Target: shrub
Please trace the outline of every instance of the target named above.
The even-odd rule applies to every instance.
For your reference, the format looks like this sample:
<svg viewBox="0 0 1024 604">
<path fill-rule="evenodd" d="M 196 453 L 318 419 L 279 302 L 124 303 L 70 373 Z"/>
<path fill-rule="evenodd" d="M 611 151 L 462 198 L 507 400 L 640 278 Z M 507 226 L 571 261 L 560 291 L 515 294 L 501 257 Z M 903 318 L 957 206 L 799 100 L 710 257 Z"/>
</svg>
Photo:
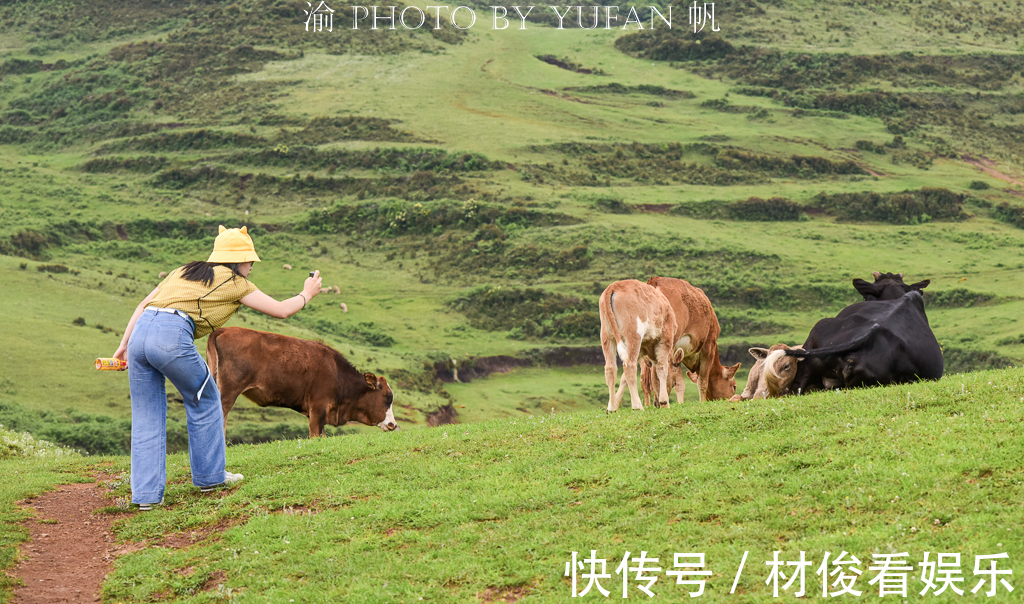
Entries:
<svg viewBox="0 0 1024 604">
<path fill-rule="evenodd" d="M 779 323 L 750 312 L 720 312 L 717 315 L 722 335 L 727 337 L 761 335 L 767 335 L 787 331 L 790 327 L 784 324 Z"/>
<path fill-rule="evenodd" d="M 339 338 L 352 340 L 376 347 L 391 347 L 397 342 L 381 328 L 372 322 L 365 322 L 357 324 L 347 324 L 337 323 L 321 318 L 302 318 L 299 322 L 312 331 L 321 334 L 329 334 Z"/>
<path fill-rule="evenodd" d="M 969 189 L 974 190 L 985 190 L 990 188 L 990 185 L 986 181 L 973 180 L 968 186 Z"/>
<path fill-rule="evenodd" d="M 993 369 L 1004 369 L 1010 366 L 1015 366 L 1020 364 L 1019 360 L 1004 356 L 992 351 L 982 351 L 948 347 L 943 349 L 944 371 L 945 375 Z"/>
<path fill-rule="evenodd" d="M 474 229 L 487 224 L 528 227 L 574 224 L 580 221 L 565 214 L 545 213 L 523 207 L 484 203 L 471 200 L 464 202 L 442 201 L 421 203 L 396 200 L 352 205 L 339 204 L 328 210 L 312 210 L 305 221 L 299 224 L 297 228 L 313 233 L 348 231 L 369 232 L 380 234 L 433 234 L 436 229 Z"/>
<path fill-rule="evenodd" d="M 953 290 L 939 291 L 925 290 L 922 292 L 926 305 L 930 307 L 947 308 L 958 308 L 969 307 L 987 302 L 995 298 L 991 295 L 972 292 L 962 288 L 952 289 Z"/>
<path fill-rule="evenodd" d="M 766 200 L 756 197 L 752 197 L 748 199 L 730 202 L 710 201 L 680 204 L 671 210 L 670 214 L 688 216 L 704 219 L 725 219 L 741 221 L 766 222 L 775 221 L 799 221 L 803 209 L 802 206 L 785 198 L 775 197 Z"/>
<path fill-rule="evenodd" d="M 50 442 L 35 439 L 32 435 L 26 432 L 19 433 L 6 428 L 0 423 L 0 460 L 5 459 L 27 457 L 58 457 L 75 455 L 73 451 Z"/>
<path fill-rule="evenodd" d="M 482 286 L 447 301 L 449 307 L 465 315 L 473 327 L 491 331 L 511 331 L 513 337 L 524 338 L 557 337 L 569 339 L 599 337 L 600 323 L 595 302 L 530 288 L 525 289 Z"/>
<path fill-rule="evenodd" d="M 628 214 L 632 213 L 632 208 L 621 199 L 617 198 L 603 197 L 599 197 L 593 201 L 593 207 L 599 211 L 614 214 Z"/>
<path fill-rule="evenodd" d="M 88 414 L 69 408 L 62 412 L 52 411 L 37 411 L 12 403 L 0 403 L 0 422 L 13 431 L 30 433 L 36 438 L 43 438 L 60 446 L 78 450 L 88 454 L 123 455 L 128 454 L 130 449 L 131 427 L 131 420 L 121 420 L 106 416 Z"/>
<path fill-rule="evenodd" d="M 1006 202 L 1003 202 L 993 209 L 992 214 L 994 218 L 1018 228 L 1024 229 L 1024 207 L 1020 206 L 1013 206 Z"/>
<path fill-rule="evenodd" d="M 942 188 L 925 187 L 916 191 L 909 190 L 899 193 L 880 193 L 872 192 L 828 194 L 820 193 L 815 199 L 815 205 L 827 214 L 834 216 L 840 221 L 861 222 L 885 222 L 895 224 L 915 224 L 932 219 L 939 220 L 962 220 L 967 217 L 962 210 L 963 196 Z"/>
<path fill-rule="evenodd" d="M 885 154 L 886 150 L 885 145 L 877 144 L 867 140 L 859 140 L 855 142 L 855 147 L 860 150 L 872 152 L 878 154 Z"/>
</svg>

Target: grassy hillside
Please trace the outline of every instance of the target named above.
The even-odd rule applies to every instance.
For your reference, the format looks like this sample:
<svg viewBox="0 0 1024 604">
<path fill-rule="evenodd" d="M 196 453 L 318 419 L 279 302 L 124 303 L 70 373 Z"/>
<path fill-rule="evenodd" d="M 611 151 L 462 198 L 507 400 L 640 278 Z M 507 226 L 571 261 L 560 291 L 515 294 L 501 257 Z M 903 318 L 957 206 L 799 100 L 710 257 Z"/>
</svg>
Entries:
<svg viewBox="0 0 1024 604">
<path fill-rule="evenodd" d="M 849 552 L 860 561 L 855 589 L 877 598 L 875 555 L 906 552 L 908 594 L 922 591 L 919 565 L 925 552 L 959 553 L 965 591 L 975 588 L 974 555 L 1009 554 L 999 567 L 1015 570 L 1009 584 L 1019 590 L 1024 479 L 1017 434 L 1024 419 L 1024 371 L 1017 369 L 949 376 L 937 382 L 732 404 L 692 404 L 642 412 L 557 412 L 424 430 L 230 447 L 228 466 L 247 475 L 242 486 L 215 496 L 201 496 L 189 485 L 185 455 L 171 456 L 166 505 L 150 513 L 134 514 L 114 523 L 118 538 L 151 546 L 120 558 L 104 585 L 104 601 L 375 602 L 563 602 L 572 596 L 570 579 L 563 576 L 573 551 L 608 560 L 609 578 L 600 583 L 618 599 L 623 577 L 615 571 L 625 552 L 659 559 L 653 591 L 661 600 L 679 601 L 690 588 L 674 584 L 673 553 L 704 553 L 710 575 L 703 598 L 716 602 L 762 602 L 772 600 L 765 563 L 779 550 L 781 560 L 797 560 L 802 550 L 813 564 L 805 574 L 808 597 L 821 592 L 820 578 L 814 573 L 826 553 Z M 2 461 L 4 507 L 26 491 L 10 470 L 39 472 L 39 467 Z M 96 460 L 108 474 L 127 476 L 127 457 Z M 128 499 L 126 479 L 109 484 L 122 506 Z M 958 596 L 947 590 L 936 602 L 983 597 L 987 584 L 975 595 Z M 729 593 L 744 552 L 750 552 L 734 593 Z M 1019 601 L 1000 585 L 992 602 Z M 631 598 L 644 597 L 630 572 L 627 589 Z M 83 461 L 58 466 L 83 472 Z"/>
<path fill-rule="evenodd" d="M 0 421 L 88 451 L 124 451 L 126 376 L 95 373 L 90 360 L 112 353 L 133 307 L 167 269 L 207 255 L 218 225 L 249 225 L 263 260 L 252 279 L 271 296 L 294 294 L 307 270 L 317 267 L 340 293 L 325 294 L 287 322 L 242 312 L 229 323 L 325 341 L 339 349 L 361 370 L 385 375 L 396 388 L 402 424 L 423 427 L 439 409 L 464 422 L 532 415 L 542 410 L 599 409 L 607 402 L 600 367 L 555 368 L 544 350 L 567 347 L 584 351 L 598 345 L 597 294 L 613 280 L 661 275 L 685 278 L 709 293 L 721 320 L 723 350 L 749 368 L 747 345 L 802 342 L 813 323 L 857 299 L 849 279 L 888 270 L 931 281 L 927 310 L 951 372 L 1011 366 L 1024 357 L 1024 327 L 1020 326 L 1024 231 L 1021 111 L 1020 6 L 1003 3 L 937 4 L 798 1 L 716 3 L 719 32 L 692 33 L 685 6 L 674 6 L 674 29 L 556 29 L 539 9 L 525 29 L 491 30 L 482 4 L 470 29 L 305 32 L 302 2 L 105 2 L 82 4 L 16 1 L 0 7 L 0 310 L 7 319 L 0 336 L 7 371 L 0 375 Z M 229 419 L 229 434 L 237 443 L 304 434 L 304 417 L 239 403 Z M 441 374 L 495 355 L 519 358 L 508 375 L 452 384 Z M 183 446 L 180 407 L 172 406 L 172 446 Z M 350 7 L 336 8 L 337 25 L 351 20 Z"/>
</svg>

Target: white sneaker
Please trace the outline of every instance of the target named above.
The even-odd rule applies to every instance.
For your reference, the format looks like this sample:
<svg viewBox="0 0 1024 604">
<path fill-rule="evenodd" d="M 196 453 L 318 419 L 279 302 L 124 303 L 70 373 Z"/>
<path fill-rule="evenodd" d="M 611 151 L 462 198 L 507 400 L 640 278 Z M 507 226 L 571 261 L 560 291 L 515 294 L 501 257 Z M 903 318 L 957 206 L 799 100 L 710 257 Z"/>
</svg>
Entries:
<svg viewBox="0 0 1024 604">
<path fill-rule="evenodd" d="M 158 506 L 164 503 L 163 497 L 159 502 L 153 503 L 147 503 L 139 504 L 139 511 L 151 511 L 154 506 Z"/>
<path fill-rule="evenodd" d="M 221 487 L 231 487 L 245 479 L 243 475 L 225 471 L 225 481 L 221 484 L 202 487 L 200 489 L 201 493 L 207 493 Z"/>
</svg>

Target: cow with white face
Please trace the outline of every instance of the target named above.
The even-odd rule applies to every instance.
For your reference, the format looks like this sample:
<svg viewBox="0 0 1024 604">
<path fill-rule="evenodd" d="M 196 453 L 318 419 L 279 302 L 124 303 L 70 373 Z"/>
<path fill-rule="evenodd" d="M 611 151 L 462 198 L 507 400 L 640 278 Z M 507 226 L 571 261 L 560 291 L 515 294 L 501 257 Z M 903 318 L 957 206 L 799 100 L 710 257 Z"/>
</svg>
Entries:
<svg viewBox="0 0 1024 604">
<path fill-rule="evenodd" d="M 759 347 L 750 348 L 749 352 L 756 360 L 748 376 L 747 384 L 743 392 L 732 397 L 729 401 L 735 401 L 766 398 L 774 398 L 789 394 L 789 386 L 795 377 L 799 359 L 786 355 L 786 350 L 803 350 L 802 346 L 791 347 L 785 344 L 779 343 L 767 349 Z"/>
</svg>

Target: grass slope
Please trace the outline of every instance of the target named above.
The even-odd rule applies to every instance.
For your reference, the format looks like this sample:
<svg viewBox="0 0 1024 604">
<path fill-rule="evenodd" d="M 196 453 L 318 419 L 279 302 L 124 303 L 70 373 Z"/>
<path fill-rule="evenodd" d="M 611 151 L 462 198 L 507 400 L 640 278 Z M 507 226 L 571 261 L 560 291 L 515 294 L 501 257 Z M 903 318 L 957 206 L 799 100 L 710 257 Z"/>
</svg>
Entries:
<svg viewBox="0 0 1024 604">
<path fill-rule="evenodd" d="M 928 316 L 954 370 L 1005 367 L 1024 357 L 1024 329 L 1019 324 L 1024 213 L 1018 131 L 1022 88 L 1014 25 L 1023 19 L 1020 7 L 993 3 L 946 7 L 894 1 L 882 7 L 842 1 L 825 10 L 803 1 L 722 3 L 716 37 L 679 27 L 687 12 L 676 10 L 674 30 L 561 30 L 532 21 L 525 30 L 489 31 L 481 21 L 466 33 L 363 31 L 328 36 L 303 32 L 300 6 L 284 2 L 219 4 L 150 2 L 126 12 L 118 1 L 85 5 L 15 2 L 0 10 L 0 307 L 11 320 L 0 335 L 8 360 L 26 359 L 62 377 L 53 384 L 21 371 L 0 376 L 0 403 L 31 410 L 123 416 L 128 406 L 122 378 L 89 371 L 89 360 L 110 353 L 134 305 L 165 270 L 206 254 L 219 223 L 251 225 L 263 258 L 252 277 L 263 290 L 281 297 L 295 292 L 306 269 L 317 268 L 343 293 L 318 297 L 301 315 L 282 323 L 243 312 L 231 323 L 325 341 L 345 353 L 359 369 L 385 375 L 396 385 L 403 423 L 423 426 L 430 412 L 452 403 L 465 422 L 552 406 L 568 409 L 601 408 L 602 370 L 582 371 L 569 390 L 558 371 L 518 370 L 502 378 L 449 387 L 434 380 L 426 367 L 455 358 L 525 354 L 536 347 L 597 345 L 596 296 L 612 280 L 662 275 L 686 278 L 709 293 L 722 319 L 724 346 L 801 342 L 813 324 L 857 299 L 848 281 L 880 269 L 932 280 Z M 261 411 L 242 401 L 237 419 L 301 429 L 300 415 Z M 735 214 L 750 197 L 782 198 L 787 218 Z M 948 205 L 926 211 L 900 192 L 948 188 Z M 480 320 L 495 311 L 476 293 L 500 287 L 511 292 L 502 311 L 515 321 Z M 879 194 L 876 204 L 836 196 L 866 192 Z M 540 300 L 514 301 L 530 288 L 544 293 Z M 39 271 L 58 264 L 69 273 Z"/>
<path fill-rule="evenodd" d="M 562 602 L 572 594 L 564 569 L 573 551 L 608 559 L 610 579 L 601 583 L 617 598 L 623 579 L 614 571 L 625 552 L 657 557 L 662 571 L 652 591 L 670 602 L 686 597 L 668 574 L 674 553 L 703 552 L 712 574 L 703 597 L 715 601 L 760 602 L 772 599 L 764 563 L 778 550 L 782 560 L 796 560 L 802 550 L 813 563 L 806 575 L 808 594 L 820 593 L 820 579 L 814 573 L 826 552 L 846 551 L 860 559 L 856 589 L 877 598 L 873 555 L 907 552 L 909 592 L 921 591 L 919 563 L 925 552 L 959 553 L 967 590 L 975 587 L 974 556 L 1006 552 L 1015 589 L 1021 556 L 1024 476 L 1017 435 L 1024 417 L 1024 372 L 1018 369 L 948 376 L 937 382 L 764 401 L 675 405 L 667 410 L 560 413 L 385 434 L 231 447 L 228 466 L 248 476 L 240 487 L 216 496 L 201 496 L 188 483 L 186 456 L 171 457 L 166 505 L 151 513 L 134 515 L 115 526 L 119 539 L 150 542 L 181 531 L 199 539 L 184 548 L 151 547 L 120 558 L 104 585 L 105 601 L 242 601 L 451 602 L 492 601 L 498 595 L 540 602 Z M 106 471 L 127 472 L 128 459 L 106 459 Z M 735 594 L 729 593 L 743 553 L 750 552 Z M 1017 596 L 1000 587 L 992 602 L 1017 602 Z M 2 491 L 6 508 L 22 493 L 8 486 Z M 643 597 L 632 574 L 628 582 L 630 597 Z M 127 486 L 117 482 L 115 495 L 127 496 Z M 935 601 L 960 601 L 948 592 Z M 18 479 L 8 469 L 4 483 Z"/>
</svg>

